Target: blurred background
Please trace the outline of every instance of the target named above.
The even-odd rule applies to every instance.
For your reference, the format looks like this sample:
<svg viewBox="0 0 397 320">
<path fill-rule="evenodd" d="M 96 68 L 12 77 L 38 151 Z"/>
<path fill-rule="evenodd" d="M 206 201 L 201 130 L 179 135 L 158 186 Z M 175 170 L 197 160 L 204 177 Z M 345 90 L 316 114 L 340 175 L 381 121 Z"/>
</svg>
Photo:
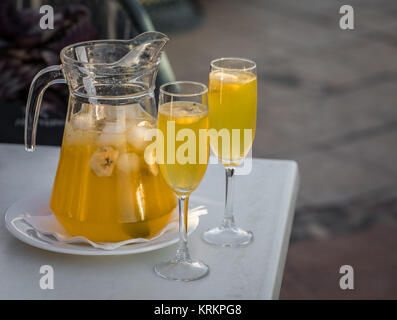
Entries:
<svg viewBox="0 0 397 320">
<path fill-rule="evenodd" d="M 0 2 L 0 142 L 23 143 L 24 106 L 30 82 L 37 71 L 46 66 L 59 63 L 59 50 L 69 44 L 90 39 L 109 38 L 131 38 L 141 32 L 154 28 L 169 35 L 171 40 L 166 49 L 169 62 L 161 71 L 160 81 L 176 79 L 207 82 L 210 60 L 224 56 L 245 57 L 256 61 L 258 68 L 259 97 L 257 131 L 253 151 L 255 157 L 297 160 L 300 169 L 301 185 L 280 299 L 397 299 L 397 138 L 397 2 L 392 0 L 300 0 L 142 0 L 43 1 L 4 0 Z M 39 144 L 58 145 L 61 140 L 68 96 L 67 87 L 60 85 L 48 90 L 40 116 L 38 138 Z M 44 31 L 37 26 L 40 16 L 38 9 L 42 4 L 51 4 L 55 10 L 55 29 Z M 355 289 L 342 291 L 339 287 L 339 267 L 346 264 L 352 265 L 355 271 Z M 339 29 L 339 8 L 344 4 L 352 5 L 355 11 L 355 30 Z"/>
</svg>

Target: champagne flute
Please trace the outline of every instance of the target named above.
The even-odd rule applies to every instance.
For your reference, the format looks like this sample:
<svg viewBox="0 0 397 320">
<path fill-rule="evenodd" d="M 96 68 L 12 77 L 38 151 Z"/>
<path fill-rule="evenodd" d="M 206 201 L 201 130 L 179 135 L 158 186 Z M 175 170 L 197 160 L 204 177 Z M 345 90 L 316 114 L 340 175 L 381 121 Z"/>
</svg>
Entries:
<svg viewBox="0 0 397 320">
<path fill-rule="evenodd" d="M 208 274 L 209 270 L 208 266 L 202 262 L 190 259 L 187 243 L 188 211 L 189 195 L 198 187 L 207 169 L 209 154 L 209 139 L 207 133 L 209 122 L 207 100 L 207 87 L 201 83 L 186 81 L 178 81 L 165 84 L 160 87 L 158 118 L 158 130 L 157 145 L 162 147 L 157 149 L 157 159 L 161 173 L 167 183 L 177 195 L 179 207 L 179 244 L 176 255 L 172 260 L 157 264 L 154 268 L 156 274 L 166 279 L 184 281 L 189 281 L 201 278 Z M 204 139 L 199 138 L 202 130 Z"/>
<path fill-rule="evenodd" d="M 233 213 L 233 179 L 236 167 L 246 156 L 250 150 L 255 136 L 257 104 L 257 87 L 256 64 L 250 60 L 238 58 L 220 58 L 211 62 L 211 68 L 209 78 L 209 103 L 210 125 L 211 129 L 216 129 L 217 132 L 210 132 L 211 149 L 225 167 L 226 177 L 226 185 L 225 208 L 223 220 L 220 226 L 203 232 L 202 238 L 208 243 L 220 246 L 236 247 L 249 244 L 253 238 L 252 232 L 243 230 L 235 225 Z M 220 144 L 220 138 L 224 141 Z"/>
</svg>

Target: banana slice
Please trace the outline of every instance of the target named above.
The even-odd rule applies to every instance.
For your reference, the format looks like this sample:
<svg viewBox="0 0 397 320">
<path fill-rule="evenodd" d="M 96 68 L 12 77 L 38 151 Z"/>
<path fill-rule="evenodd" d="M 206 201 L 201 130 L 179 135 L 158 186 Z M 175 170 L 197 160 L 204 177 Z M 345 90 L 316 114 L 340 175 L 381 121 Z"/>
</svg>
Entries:
<svg viewBox="0 0 397 320">
<path fill-rule="evenodd" d="M 158 163 L 157 165 L 156 158 L 156 153 L 154 152 L 150 152 L 152 153 L 145 154 L 145 161 L 152 175 L 157 176 L 159 172 Z"/>
<path fill-rule="evenodd" d="M 105 146 L 100 148 L 94 152 L 90 160 L 91 169 L 95 172 L 97 176 L 104 177 L 111 176 L 113 171 L 114 167 L 119 155 L 119 151 L 109 146 Z"/>
<path fill-rule="evenodd" d="M 144 137 L 148 129 L 150 129 L 154 128 L 154 125 L 149 122 L 145 120 L 144 120 L 130 127 L 127 133 L 127 140 L 130 145 L 138 151 L 142 152 L 143 151 L 147 145 L 151 143 L 151 141 L 145 141 Z"/>
<path fill-rule="evenodd" d="M 149 165 L 149 169 L 152 174 L 152 175 L 157 176 L 159 173 L 159 169 L 157 163 L 153 163 L 155 164 Z"/>
</svg>

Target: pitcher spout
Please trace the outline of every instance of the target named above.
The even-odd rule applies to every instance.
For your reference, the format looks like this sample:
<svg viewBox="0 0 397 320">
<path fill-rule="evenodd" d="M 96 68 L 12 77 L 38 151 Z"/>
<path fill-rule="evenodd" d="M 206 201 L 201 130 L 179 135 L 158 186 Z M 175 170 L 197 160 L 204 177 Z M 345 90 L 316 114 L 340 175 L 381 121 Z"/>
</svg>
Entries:
<svg viewBox="0 0 397 320">
<path fill-rule="evenodd" d="M 169 39 L 166 35 L 160 32 L 152 31 L 150 32 L 146 32 L 139 35 L 132 40 L 128 41 L 132 49 L 125 55 L 120 59 L 112 64 L 116 67 L 134 67 L 139 66 L 143 67 L 152 65 L 158 63 L 164 48 L 167 43 Z"/>
</svg>

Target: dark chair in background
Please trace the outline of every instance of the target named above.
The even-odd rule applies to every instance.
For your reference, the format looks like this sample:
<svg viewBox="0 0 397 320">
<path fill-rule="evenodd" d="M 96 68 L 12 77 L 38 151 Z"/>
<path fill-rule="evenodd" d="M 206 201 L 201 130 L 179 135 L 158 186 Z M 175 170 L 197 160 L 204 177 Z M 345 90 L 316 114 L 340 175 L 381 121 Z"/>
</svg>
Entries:
<svg viewBox="0 0 397 320">
<path fill-rule="evenodd" d="M 73 43 L 95 39 L 130 39 L 143 32 L 154 30 L 154 26 L 148 14 L 143 6 L 135 0 L 85 0 L 49 0 L 45 1 L 3 0 L 0 4 L 0 86 L 0 106 L 2 114 L 0 118 L 0 142 L 13 143 L 23 143 L 25 105 L 30 83 L 37 72 L 48 65 L 59 64 L 59 53 L 62 48 Z M 40 115 L 38 130 L 37 143 L 47 145 L 60 145 L 62 141 L 64 122 L 66 116 L 68 91 L 66 85 L 55 85 L 46 91 Z M 55 12 L 54 31 L 50 32 L 41 30 L 37 28 L 40 18 L 39 7 L 46 4 L 52 5 Z M 163 83 L 175 80 L 173 71 L 166 55 L 163 54 L 156 85 L 157 88 Z"/>
</svg>

